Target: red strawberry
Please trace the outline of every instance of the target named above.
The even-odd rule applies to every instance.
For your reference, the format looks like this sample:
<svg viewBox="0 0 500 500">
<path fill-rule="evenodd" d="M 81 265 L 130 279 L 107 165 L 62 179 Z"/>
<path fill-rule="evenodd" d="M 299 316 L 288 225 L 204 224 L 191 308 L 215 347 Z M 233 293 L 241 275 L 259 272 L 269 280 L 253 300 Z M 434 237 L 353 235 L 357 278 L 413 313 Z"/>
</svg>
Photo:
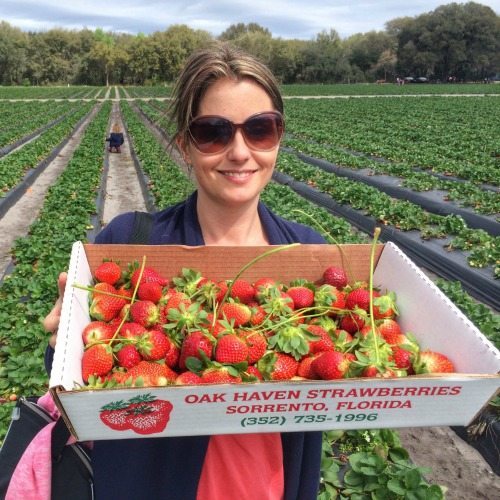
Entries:
<svg viewBox="0 0 500 500">
<path fill-rule="evenodd" d="M 348 293 L 346 297 L 346 306 L 348 309 L 353 310 L 356 308 L 362 309 L 369 312 L 370 294 L 369 290 L 362 288 L 357 288 Z"/>
<path fill-rule="evenodd" d="M 111 402 L 107 404 L 101 408 L 99 416 L 101 420 L 104 424 L 112 429 L 121 431 L 122 430 L 126 430 L 129 428 L 127 420 L 129 404 L 123 401 L 117 401 L 115 402 Z"/>
<path fill-rule="evenodd" d="M 121 277 L 122 272 L 120 266 L 116 262 L 108 261 L 104 262 L 97 267 L 94 273 L 94 276 L 97 281 L 107 283 L 111 285 L 115 285 L 116 281 L 117 283 Z"/>
<path fill-rule="evenodd" d="M 257 326 L 262 324 L 266 318 L 266 313 L 261 305 L 256 302 L 252 302 L 247 305 L 250 307 L 251 313 L 250 324 L 253 326 Z"/>
<path fill-rule="evenodd" d="M 247 361 L 249 352 L 246 342 L 236 334 L 227 334 L 218 337 L 216 346 L 215 347 L 214 357 L 217 362 L 232 364 Z"/>
<path fill-rule="evenodd" d="M 380 367 L 380 369 L 375 365 L 369 365 L 362 370 L 361 377 L 368 378 L 392 378 L 397 376 L 395 372 L 391 368 L 385 367 Z"/>
<path fill-rule="evenodd" d="M 162 298 L 163 290 L 162 286 L 157 282 L 142 282 L 139 286 L 137 291 L 137 295 L 140 300 L 154 302 L 152 303 L 157 304 L 160 300 Z"/>
<path fill-rule="evenodd" d="M 107 323 L 100 321 L 92 321 L 85 327 L 82 333 L 82 338 L 85 345 L 98 341 L 102 341 L 111 339 L 114 334 L 114 328 Z"/>
<path fill-rule="evenodd" d="M 431 373 L 451 373 L 455 372 L 455 367 L 451 360 L 445 355 L 441 353 L 428 350 L 420 352 L 414 365 L 414 370 L 416 374 Z"/>
<path fill-rule="evenodd" d="M 142 359 L 142 357 L 134 345 L 129 344 L 123 346 L 116 354 L 117 362 L 118 360 L 118 365 L 123 367 L 129 369 L 138 364 Z"/>
<path fill-rule="evenodd" d="M 205 353 L 208 358 L 211 358 L 212 352 L 212 344 L 207 336 L 200 331 L 196 330 L 188 334 L 185 338 L 182 344 L 179 360 L 179 366 L 181 370 L 186 370 L 186 359 L 189 357 L 194 357 L 201 360 L 200 349 Z"/>
<path fill-rule="evenodd" d="M 248 363 L 253 364 L 257 362 L 265 353 L 267 349 L 267 341 L 265 337 L 260 333 L 253 331 L 246 331 L 242 333 L 248 347 Z"/>
<path fill-rule="evenodd" d="M 228 322 L 234 322 L 233 325 L 236 329 L 237 328 L 249 322 L 251 317 L 251 310 L 247 305 L 234 302 L 225 302 L 222 306 L 221 310 L 221 314 L 225 317 Z"/>
<path fill-rule="evenodd" d="M 238 299 L 241 303 L 246 304 L 254 300 L 255 298 L 255 290 L 253 286 L 247 281 L 242 279 L 237 279 L 232 283 L 230 295 L 233 299 Z"/>
<path fill-rule="evenodd" d="M 182 303 L 185 309 L 186 309 L 193 303 L 185 293 L 174 290 L 170 290 L 168 294 L 163 298 L 166 299 L 166 303 L 165 308 L 167 311 L 172 308 L 177 309 L 181 308 L 180 307 Z"/>
<path fill-rule="evenodd" d="M 309 340 L 309 352 L 312 354 L 324 351 L 331 350 L 335 350 L 335 344 L 331 337 L 325 329 L 318 325 L 308 325 L 307 330 L 314 335 L 318 337 L 317 340 Z"/>
<path fill-rule="evenodd" d="M 138 323 L 132 322 L 125 322 L 120 330 L 119 335 L 124 338 L 131 339 L 137 339 L 147 332 L 146 328 Z"/>
<path fill-rule="evenodd" d="M 130 315 L 133 321 L 147 328 L 148 328 L 156 324 L 159 318 L 159 311 L 157 306 L 153 302 L 149 301 L 135 301 L 130 307 Z"/>
<path fill-rule="evenodd" d="M 311 365 L 312 369 L 318 378 L 325 380 L 330 380 L 343 378 L 347 373 L 350 363 L 349 359 L 342 353 L 337 351 L 325 351 L 315 358 Z"/>
<path fill-rule="evenodd" d="M 82 377 L 85 382 L 88 382 L 90 376 L 103 376 L 109 373 L 113 366 L 113 357 L 111 348 L 107 345 L 103 344 L 92 344 L 89 348 L 84 351 L 82 359 Z"/>
<path fill-rule="evenodd" d="M 134 381 L 141 377 L 144 385 L 150 385 L 163 386 L 175 381 L 177 377 L 177 373 L 176 373 L 166 365 L 152 361 L 143 360 L 127 371 L 128 378 L 132 378 Z"/>
<path fill-rule="evenodd" d="M 178 376 L 175 381 L 176 386 L 177 385 L 194 385 L 201 384 L 202 380 L 200 376 L 194 373 L 189 371 L 185 371 Z"/>
<path fill-rule="evenodd" d="M 297 375 L 304 378 L 312 380 L 316 378 L 315 372 L 312 367 L 313 362 L 319 354 L 305 357 L 300 361 L 298 369 Z"/>
<path fill-rule="evenodd" d="M 149 330 L 139 339 L 137 346 L 138 350 L 145 360 L 156 361 L 165 357 L 171 346 L 171 342 L 164 333 L 158 330 Z"/>
<path fill-rule="evenodd" d="M 299 309 L 309 307 L 314 303 L 314 292 L 310 289 L 304 286 L 296 286 L 288 288 L 286 293 L 292 298 L 294 305 L 294 309 Z"/>
<path fill-rule="evenodd" d="M 165 429 L 169 419 L 170 413 L 173 407 L 169 401 L 163 400 L 156 400 L 151 402 L 136 406 L 127 417 L 127 422 L 130 429 L 139 434 L 144 435 L 148 435 L 161 432 Z"/>
<path fill-rule="evenodd" d="M 391 345 L 399 345 L 404 344 L 409 342 L 405 334 L 403 334 L 399 325 L 395 320 L 391 319 L 383 319 L 377 326 L 378 331 L 387 343 Z"/>
<path fill-rule="evenodd" d="M 392 292 L 382 295 L 378 292 L 374 290 L 374 296 L 373 315 L 375 319 L 392 318 L 399 313 L 398 312 L 395 301 L 396 301 L 396 295 Z"/>
<path fill-rule="evenodd" d="M 392 359 L 397 369 L 410 370 L 411 368 L 412 354 L 408 351 L 398 346 L 393 346 L 392 349 L 393 354 Z"/>
<path fill-rule="evenodd" d="M 89 313 L 92 318 L 99 321 L 109 322 L 118 315 L 127 302 L 126 300 L 118 297 L 106 295 L 99 295 L 98 297 L 94 298 L 90 306 Z"/>
<path fill-rule="evenodd" d="M 165 287 L 169 285 L 169 280 L 163 277 L 154 269 L 150 267 L 145 266 L 141 278 L 141 283 L 148 282 L 157 282 L 160 286 Z M 133 271 L 130 279 L 133 287 L 135 288 L 139 279 L 140 272 L 140 268 Z"/>
<path fill-rule="evenodd" d="M 340 324 L 341 329 L 346 331 L 351 334 L 353 334 L 362 329 L 365 323 L 364 318 L 357 314 L 352 313 L 344 315 L 341 319 Z"/>
<path fill-rule="evenodd" d="M 102 282 L 94 285 L 93 289 L 91 293 L 91 298 L 93 299 L 97 299 L 95 298 L 106 296 L 106 294 L 118 294 L 119 296 L 118 292 L 114 286 L 104 282 Z"/>
<path fill-rule="evenodd" d="M 276 380 L 288 380 L 292 378 L 296 375 L 298 369 L 299 363 L 294 357 L 284 353 L 271 351 L 264 356 L 257 364 L 257 368 L 265 379 Z"/>
<path fill-rule="evenodd" d="M 340 289 L 344 288 L 348 282 L 347 276 L 345 272 L 341 267 L 335 266 L 331 266 L 326 268 L 323 274 L 323 279 L 324 283 L 328 284 Z"/>
<path fill-rule="evenodd" d="M 242 381 L 241 377 L 232 373 L 229 367 L 219 366 L 212 366 L 207 368 L 203 371 L 201 375 L 201 379 L 202 383 L 239 383 Z"/>
<path fill-rule="evenodd" d="M 261 381 L 264 380 L 262 373 L 259 371 L 256 365 L 252 365 L 247 368 L 246 373 L 251 377 L 256 377 L 254 378 Z"/>
</svg>

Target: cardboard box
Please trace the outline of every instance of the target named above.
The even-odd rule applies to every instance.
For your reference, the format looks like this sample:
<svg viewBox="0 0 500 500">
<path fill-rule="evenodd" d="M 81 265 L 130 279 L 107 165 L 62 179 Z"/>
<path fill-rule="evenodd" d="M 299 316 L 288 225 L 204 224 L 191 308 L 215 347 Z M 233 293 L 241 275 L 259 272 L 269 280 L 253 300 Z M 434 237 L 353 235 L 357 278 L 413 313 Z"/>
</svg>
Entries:
<svg viewBox="0 0 500 500">
<path fill-rule="evenodd" d="M 107 245 L 84 245 L 78 242 L 73 247 L 50 385 L 52 393 L 60 410 L 78 440 L 89 440 L 211 434 L 432 426 L 467 425 L 500 387 L 500 353 L 420 270 L 407 256 L 391 243 L 377 246 L 374 285 L 397 293 L 402 330 L 416 335 L 421 347 L 443 352 L 455 363 L 458 373 L 447 376 L 415 376 L 393 379 L 345 379 L 334 381 L 295 381 L 242 384 L 155 387 L 75 391 L 75 383 L 81 385 L 82 329 L 89 321 L 87 292 L 73 287 L 72 283 L 91 284 L 93 271 L 104 257 L 119 259 L 123 265 L 147 257 L 147 263 L 168 276 L 177 275 L 183 267 L 194 268 L 214 279 L 232 279 L 244 264 L 273 247 L 202 247 Z M 297 245 L 260 260 L 242 275 L 249 280 L 264 276 L 271 276 L 285 282 L 299 278 L 318 281 L 327 265 L 344 265 L 351 280 L 368 280 L 370 245 Z M 147 394 L 158 400 L 158 426 L 143 433 L 120 423 L 117 413 L 114 429 L 105 424 L 101 408 L 116 401 L 128 402 L 131 398 Z"/>
</svg>

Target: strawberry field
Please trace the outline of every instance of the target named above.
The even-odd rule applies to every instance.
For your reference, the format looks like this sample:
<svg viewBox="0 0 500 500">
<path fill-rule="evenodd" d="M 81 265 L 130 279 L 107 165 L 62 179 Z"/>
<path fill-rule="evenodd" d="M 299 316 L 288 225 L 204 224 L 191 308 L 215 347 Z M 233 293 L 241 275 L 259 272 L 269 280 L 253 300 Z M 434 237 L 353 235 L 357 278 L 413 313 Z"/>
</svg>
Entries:
<svg viewBox="0 0 500 500">
<path fill-rule="evenodd" d="M 263 201 L 279 215 L 313 226 L 332 243 L 369 243 L 376 225 L 382 228 L 381 240 L 396 242 L 420 266 L 433 274 L 438 285 L 496 347 L 500 348 L 500 184 L 499 96 L 495 86 L 383 86 L 285 86 L 286 133 L 273 181 L 263 193 Z M 145 194 L 158 209 L 184 199 L 195 186 L 182 167 L 167 155 L 160 137 L 168 137 L 169 127 L 164 115 L 170 88 L 123 88 L 69 87 L 32 89 L 0 87 L 0 231 L 13 231 L 1 225 L 13 214 L 72 136 L 80 138 L 61 175 L 49 186 L 33 222 L 24 234 L 18 234 L 4 253 L 0 287 L 0 438 L 5 435 L 15 397 L 44 393 L 48 385 L 43 363 L 47 335 L 40 324 L 55 300 L 57 274 L 67 267 L 73 241 L 85 241 L 99 229 L 106 200 L 107 167 L 112 159 L 103 144 L 112 120 L 123 123 Z M 385 498 L 400 498 L 426 489 L 429 498 L 442 498 L 441 490 L 426 488 L 422 470 L 413 467 L 396 430 L 326 432 L 321 498 L 335 498 L 334 492 L 346 487 L 339 474 L 346 464 L 342 457 L 351 456 L 348 486 L 342 498 L 356 498 L 370 489 L 373 475 L 385 478 L 379 492 Z M 299 99 L 293 96 L 350 95 L 359 97 Z M 498 398 L 488 406 L 498 419 Z M 441 96 L 445 91 L 457 95 Z"/>
</svg>

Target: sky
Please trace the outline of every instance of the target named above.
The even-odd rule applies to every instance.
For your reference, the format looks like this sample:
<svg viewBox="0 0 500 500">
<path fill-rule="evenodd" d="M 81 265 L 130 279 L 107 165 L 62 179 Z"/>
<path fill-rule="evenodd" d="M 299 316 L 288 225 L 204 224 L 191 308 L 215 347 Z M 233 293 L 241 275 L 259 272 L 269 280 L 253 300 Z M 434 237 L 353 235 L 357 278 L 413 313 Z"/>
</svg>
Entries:
<svg viewBox="0 0 500 500">
<path fill-rule="evenodd" d="M 269 30 L 275 38 L 311 40 L 323 30 L 335 29 L 342 39 L 356 33 L 383 30 L 386 22 L 398 17 L 408 16 L 413 17 L 432 11 L 441 5 L 453 2 L 449 1 L 416 0 L 411 2 L 400 0 L 377 1 L 373 0 L 252 0 L 119 0 L 0 0 L 0 20 L 26 31 L 42 31 L 57 27 L 72 30 L 101 28 L 105 31 L 134 34 L 141 33 L 148 34 L 158 31 L 163 31 L 173 24 L 185 24 L 194 29 L 206 30 L 216 37 L 233 24 L 255 22 Z M 476 0 L 477 3 L 491 7 L 496 13 L 500 15 L 500 0 Z"/>
</svg>

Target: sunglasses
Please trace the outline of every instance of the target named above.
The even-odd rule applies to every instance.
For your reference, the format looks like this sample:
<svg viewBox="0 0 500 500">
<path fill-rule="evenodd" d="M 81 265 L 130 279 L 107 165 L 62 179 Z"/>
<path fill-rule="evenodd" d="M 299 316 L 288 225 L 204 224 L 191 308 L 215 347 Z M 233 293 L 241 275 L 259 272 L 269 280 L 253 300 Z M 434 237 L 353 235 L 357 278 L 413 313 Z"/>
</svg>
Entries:
<svg viewBox="0 0 500 500">
<path fill-rule="evenodd" d="M 213 154 L 223 152 L 234 138 L 237 129 L 241 129 L 245 142 L 249 148 L 258 151 L 269 151 L 273 149 L 278 145 L 284 130 L 284 123 L 283 116 L 277 111 L 259 113 L 251 116 L 242 123 L 236 124 L 224 117 L 213 115 L 201 116 L 194 119 L 190 124 L 188 128 L 189 133 L 196 148 L 200 153 L 207 154 Z"/>
</svg>

